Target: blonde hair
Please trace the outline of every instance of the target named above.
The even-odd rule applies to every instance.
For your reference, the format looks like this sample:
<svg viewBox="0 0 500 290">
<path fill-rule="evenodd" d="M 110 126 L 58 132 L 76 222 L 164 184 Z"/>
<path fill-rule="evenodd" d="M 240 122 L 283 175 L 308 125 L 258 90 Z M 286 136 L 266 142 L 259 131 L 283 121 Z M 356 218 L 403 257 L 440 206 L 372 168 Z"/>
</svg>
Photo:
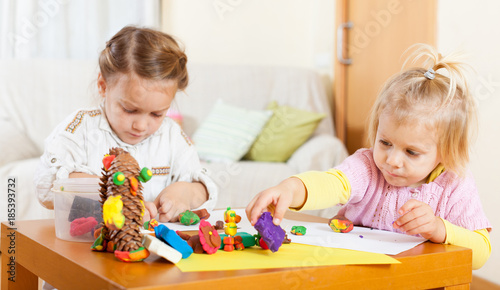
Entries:
<svg viewBox="0 0 500 290">
<path fill-rule="evenodd" d="M 385 83 L 371 111 L 368 126 L 368 136 L 370 144 L 374 147 L 380 116 L 385 113 L 390 113 L 399 125 L 416 123 L 424 125 L 430 129 L 434 129 L 437 137 L 438 151 L 441 161 L 445 168 L 461 176 L 464 175 L 466 166 L 469 160 L 469 152 L 477 125 L 476 105 L 469 91 L 464 74 L 464 64 L 458 61 L 460 54 L 453 54 L 443 57 L 431 46 L 423 44 L 418 44 L 409 48 L 414 50 L 405 62 L 405 65 L 411 58 L 413 64 L 424 58 L 423 67 L 408 68 L 394 75 Z"/>
<path fill-rule="evenodd" d="M 187 57 L 174 38 L 165 33 L 151 29 L 126 26 L 117 33 L 106 43 L 106 47 L 101 53 L 99 57 L 99 65 L 101 74 L 106 81 L 112 82 L 114 76 L 118 73 L 127 74 L 134 73 L 140 77 L 150 80 L 173 80 L 177 82 L 178 89 L 182 90 L 186 88 L 188 84 L 188 74 L 186 66 L 187 61 Z"/>
</svg>

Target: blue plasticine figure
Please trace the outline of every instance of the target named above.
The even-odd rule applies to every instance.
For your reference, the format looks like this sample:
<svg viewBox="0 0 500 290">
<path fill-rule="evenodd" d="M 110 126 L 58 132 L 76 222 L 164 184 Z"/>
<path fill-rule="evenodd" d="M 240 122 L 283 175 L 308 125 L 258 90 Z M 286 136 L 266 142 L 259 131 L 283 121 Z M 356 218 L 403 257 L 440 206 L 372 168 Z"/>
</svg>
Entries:
<svg viewBox="0 0 500 290">
<path fill-rule="evenodd" d="M 187 242 L 177 235 L 176 231 L 170 230 L 166 225 L 160 224 L 154 228 L 155 233 L 156 237 L 168 244 L 176 250 L 182 254 L 183 259 L 187 258 L 193 253 L 193 249 L 189 246 Z"/>
</svg>

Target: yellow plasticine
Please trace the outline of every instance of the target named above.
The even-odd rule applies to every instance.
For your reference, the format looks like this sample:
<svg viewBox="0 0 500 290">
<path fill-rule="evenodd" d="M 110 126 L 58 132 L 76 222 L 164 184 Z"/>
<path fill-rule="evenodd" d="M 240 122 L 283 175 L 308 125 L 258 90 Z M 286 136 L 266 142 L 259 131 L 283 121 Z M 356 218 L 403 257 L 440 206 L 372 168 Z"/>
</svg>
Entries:
<svg viewBox="0 0 500 290">
<path fill-rule="evenodd" d="M 121 229 L 123 226 L 125 221 L 125 217 L 122 213 L 123 205 L 120 194 L 115 196 L 111 196 L 104 202 L 103 207 L 103 219 L 107 226 L 112 228 Z"/>
<path fill-rule="evenodd" d="M 141 211 L 141 216 L 144 216 L 145 212 L 145 205 L 143 200 L 140 200 L 142 206 Z"/>
</svg>

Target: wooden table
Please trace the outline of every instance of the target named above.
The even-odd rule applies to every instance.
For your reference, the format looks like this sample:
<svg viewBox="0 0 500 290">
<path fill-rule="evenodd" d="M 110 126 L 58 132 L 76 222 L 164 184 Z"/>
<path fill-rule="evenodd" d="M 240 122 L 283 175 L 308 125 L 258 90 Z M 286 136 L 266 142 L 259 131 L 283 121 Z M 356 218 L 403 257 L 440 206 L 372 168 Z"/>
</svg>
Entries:
<svg viewBox="0 0 500 290">
<path fill-rule="evenodd" d="M 9 246 L 13 245 L 8 234 L 12 232 L 6 223 L 2 223 L 1 230 L 2 272 L 2 289 L 37 289 L 38 276 L 59 289 L 196 289 L 200 288 L 209 289 L 227 288 L 242 289 L 292 289 L 319 288 L 352 289 L 428 289 L 433 288 L 456 289 L 468 289 L 472 278 L 472 250 L 450 245 L 435 244 L 427 242 L 405 252 L 394 256 L 402 264 L 382 265 L 342 265 L 315 267 L 241 270 L 206 272 L 182 272 L 174 265 L 153 254 L 143 262 L 135 263 L 119 262 L 111 253 L 90 252 L 90 243 L 69 242 L 55 238 L 54 220 L 17 221 L 14 241 L 15 247 L 15 265 L 16 282 L 8 281 L 9 259 Z M 326 219 L 295 213 L 287 213 L 287 218 L 299 220 L 325 222 Z"/>
</svg>

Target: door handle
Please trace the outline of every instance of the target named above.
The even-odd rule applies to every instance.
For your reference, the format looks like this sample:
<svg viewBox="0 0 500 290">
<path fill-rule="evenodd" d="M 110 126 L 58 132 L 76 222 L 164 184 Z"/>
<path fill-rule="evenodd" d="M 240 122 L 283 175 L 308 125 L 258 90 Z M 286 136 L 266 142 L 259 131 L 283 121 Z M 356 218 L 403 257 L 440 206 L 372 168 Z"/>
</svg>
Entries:
<svg viewBox="0 0 500 290">
<path fill-rule="evenodd" d="M 337 29 L 337 58 L 339 62 L 345 65 L 349 65 L 352 64 L 352 59 L 348 58 L 344 58 L 343 54 L 343 50 L 344 44 L 343 45 L 344 31 L 346 29 L 350 29 L 353 27 L 353 23 L 350 21 L 342 23 L 341 23 Z"/>
</svg>

